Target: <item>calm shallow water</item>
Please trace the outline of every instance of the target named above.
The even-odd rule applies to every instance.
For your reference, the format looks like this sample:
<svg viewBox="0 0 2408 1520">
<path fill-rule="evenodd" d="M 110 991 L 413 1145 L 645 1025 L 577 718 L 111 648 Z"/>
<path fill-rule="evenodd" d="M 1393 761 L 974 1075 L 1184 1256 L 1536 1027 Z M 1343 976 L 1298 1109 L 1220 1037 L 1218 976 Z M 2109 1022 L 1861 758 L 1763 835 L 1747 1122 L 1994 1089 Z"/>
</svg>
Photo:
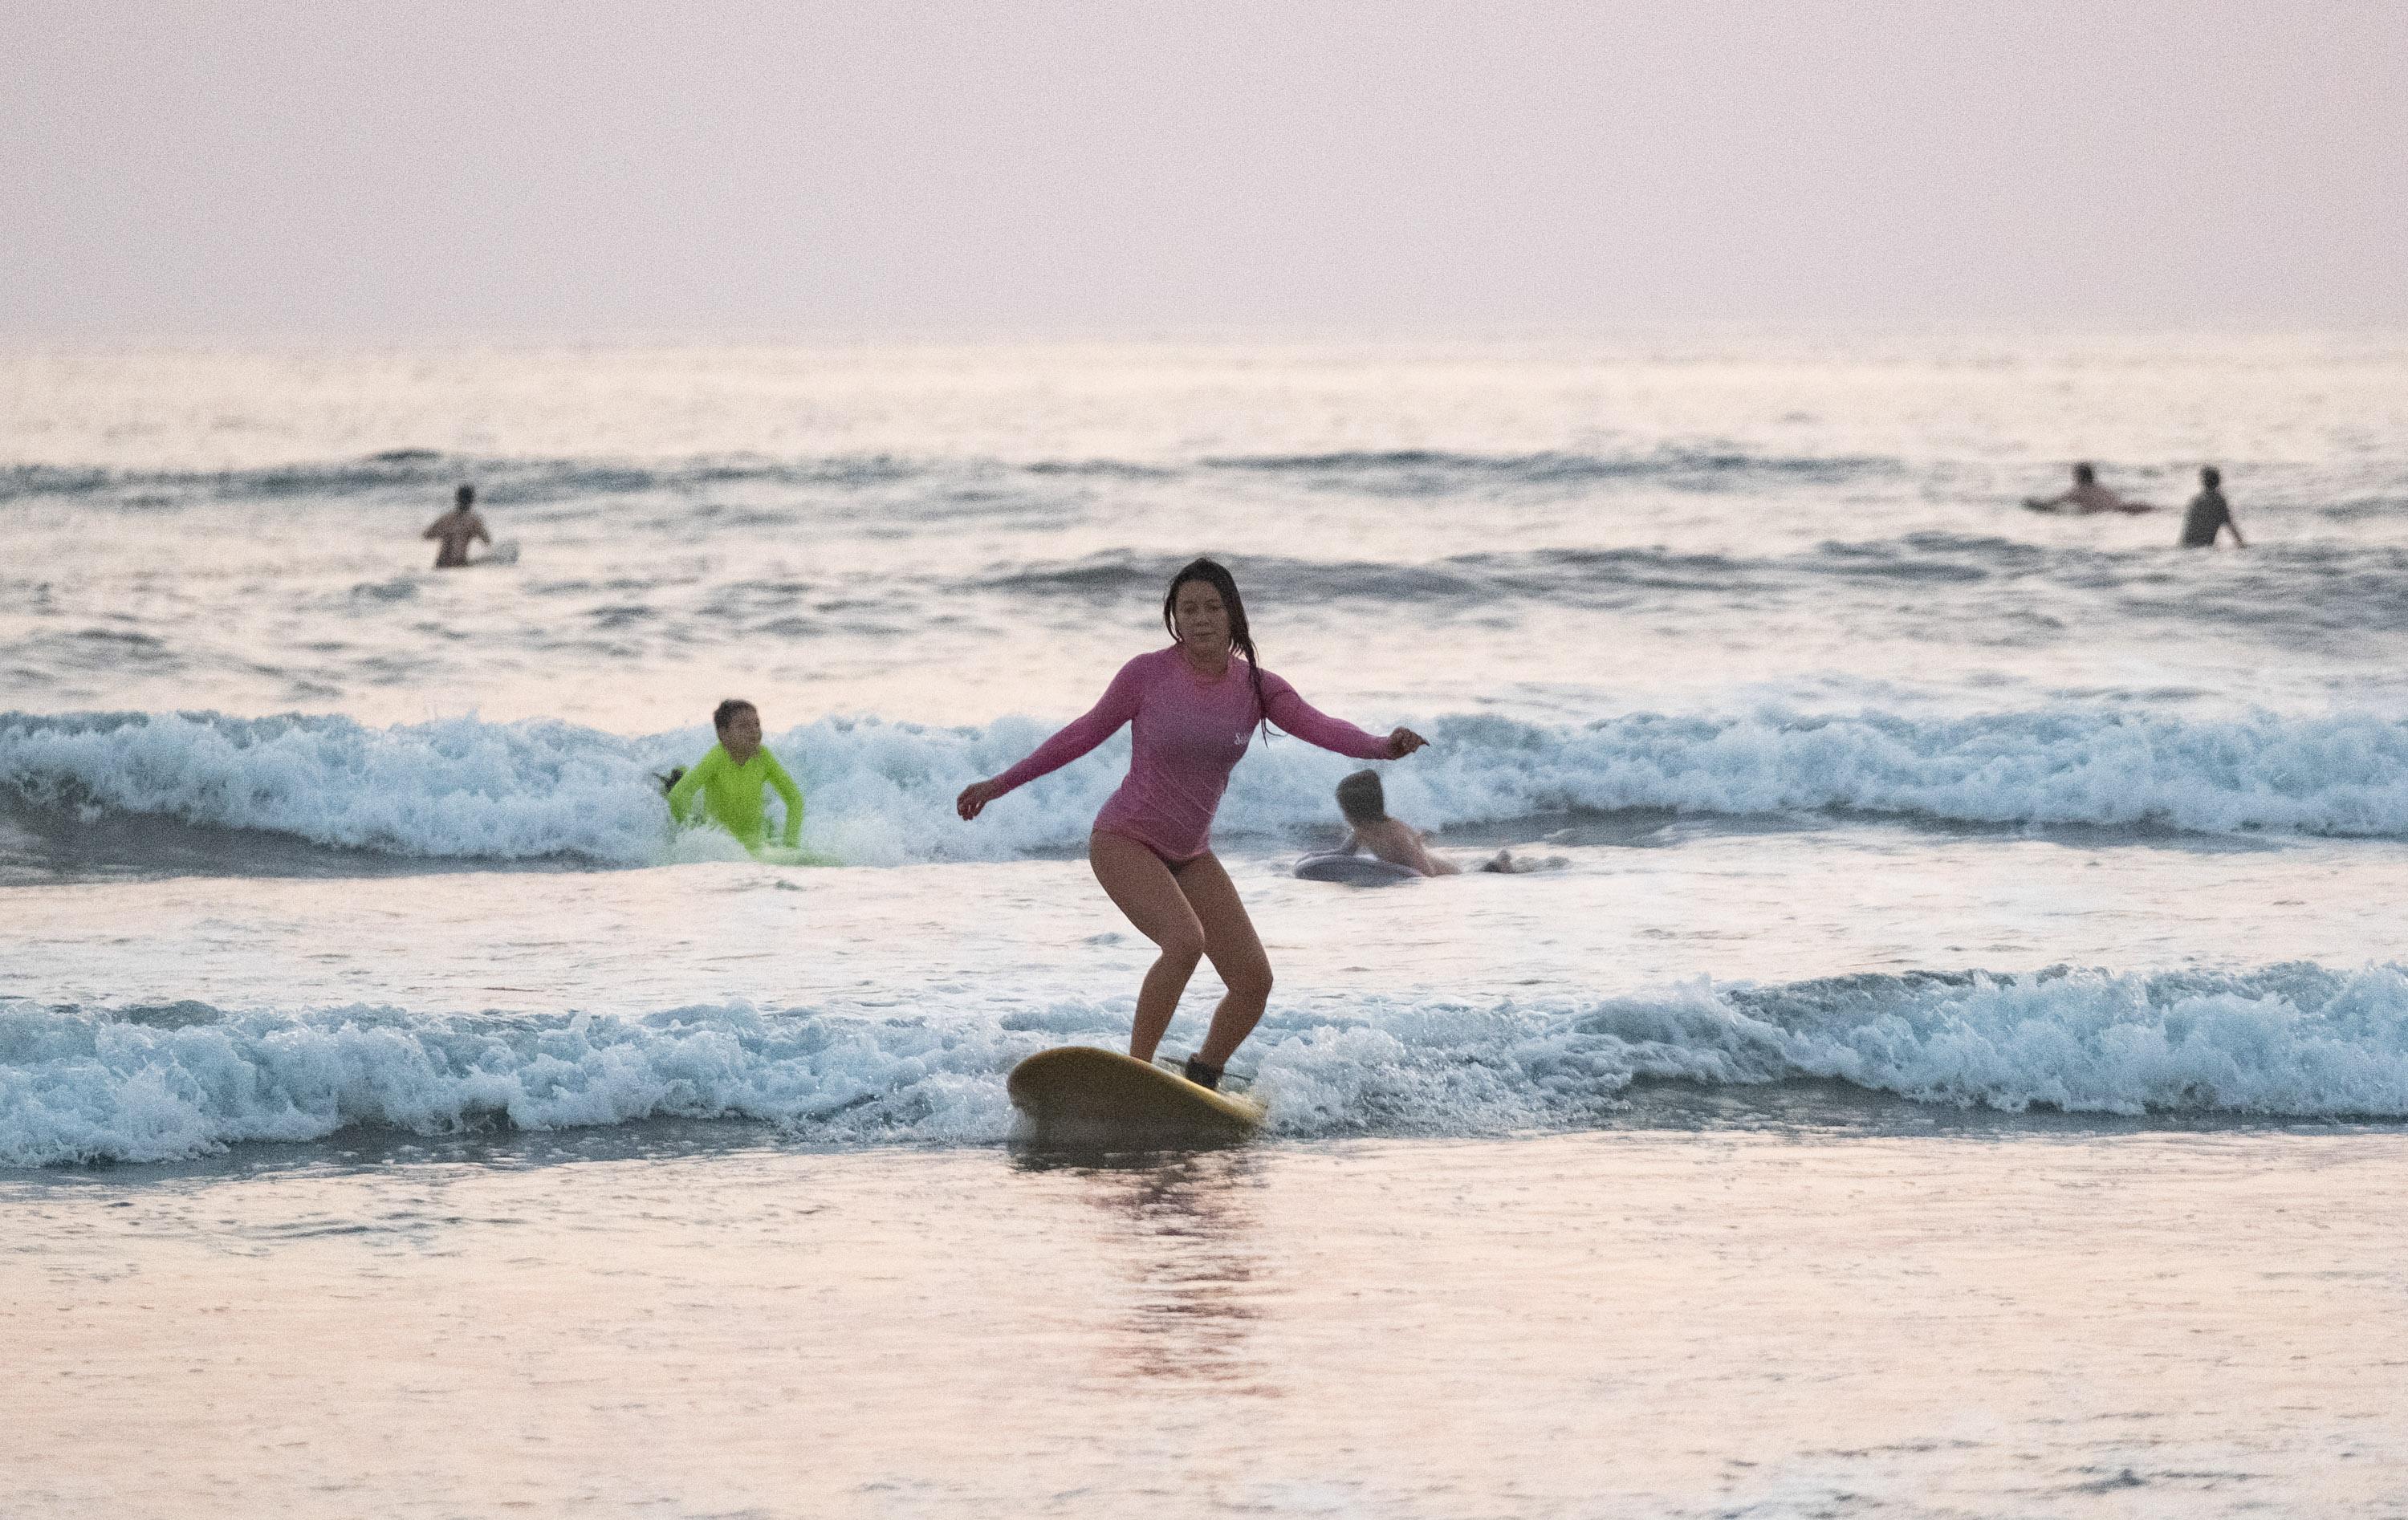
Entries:
<svg viewBox="0 0 2408 1520">
<path fill-rule="evenodd" d="M 555 1513 L 908 1515 L 1160 1513 L 1382 1516 L 2397 1514 L 2403 1460 L 2392 1407 L 2408 1344 L 2396 1255 L 2401 1137 L 2255 1132 L 1850 1139 L 1808 1126 L 1782 1139 L 1706 1128 L 1514 1140 L 1327 1142 L 1116 1161 L 968 1151 L 794 1152 L 752 1147 L 639 1158 L 323 1161 L 234 1176 L 74 1174 L 7 1183 L 12 1370 L 0 1433 L 19 1498 L 52 1514 Z M 88 1411 L 108 1408 L 110 1461 L 92 1462 Z"/>
</svg>

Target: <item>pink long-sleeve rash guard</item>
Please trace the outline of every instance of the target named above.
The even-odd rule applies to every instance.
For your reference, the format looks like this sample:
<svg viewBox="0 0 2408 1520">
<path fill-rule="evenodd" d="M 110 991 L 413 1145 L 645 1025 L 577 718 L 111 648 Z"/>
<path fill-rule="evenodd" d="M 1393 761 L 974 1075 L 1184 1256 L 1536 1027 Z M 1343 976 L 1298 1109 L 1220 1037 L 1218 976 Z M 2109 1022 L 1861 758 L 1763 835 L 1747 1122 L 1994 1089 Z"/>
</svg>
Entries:
<svg viewBox="0 0 2408 1520">
<path fill-rule="evenodd" d="M 1211 681 L 1196 675 L 1176 645 L 1131 659 L 1120 669 L 1096 705 L 996 779 L 998 796 L 1085 755 L 1125 724 L 1134 724 L 1130 772 L 1096 819 L 1095 828 L 1136 839 L 1173 865 L 1182 865 L 1209 850 L 1211 827 L 1232 769 L 1248 748 L 1257 718 L 1254 690 L 1244 661 L 1233 655 L 1224 675 Z M 1281 677 L 1263 671 L 1264 714 L 1282 730 L 1317 746 L 1360 759 L 1387 759 L 1388 740 L 1312 709 Z"/>
</svg>

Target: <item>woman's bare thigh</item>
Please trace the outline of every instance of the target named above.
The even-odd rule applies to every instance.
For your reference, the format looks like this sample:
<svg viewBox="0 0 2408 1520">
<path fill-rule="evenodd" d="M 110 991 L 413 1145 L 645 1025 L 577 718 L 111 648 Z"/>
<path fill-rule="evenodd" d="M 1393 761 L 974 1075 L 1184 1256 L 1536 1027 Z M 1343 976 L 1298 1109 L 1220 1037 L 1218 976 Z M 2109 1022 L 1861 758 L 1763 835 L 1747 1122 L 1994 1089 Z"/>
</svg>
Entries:
<svg viewBox="0 0 2408 1520">
<path fill-rule="evenodd" d="M 1137 929 L 1167 953 L 1196 954 L 1208 952 L 1211 938 L 1170 868 L 1150 849 L 1131 839 L 1099 830 L 1091 834 L 1089 863 L 1108 896 Z"/>
<path fill-rule="evenodd" d="M 1240 896 L 1218 858 L 1209 853 L 1179 868 L 1175 884 L 1201 927 L 1204 952 L 1226 984 L 1232 988 L 1259 986 L 1267 990 L 1271 971 L 1267 955 Z"/>
</svg>

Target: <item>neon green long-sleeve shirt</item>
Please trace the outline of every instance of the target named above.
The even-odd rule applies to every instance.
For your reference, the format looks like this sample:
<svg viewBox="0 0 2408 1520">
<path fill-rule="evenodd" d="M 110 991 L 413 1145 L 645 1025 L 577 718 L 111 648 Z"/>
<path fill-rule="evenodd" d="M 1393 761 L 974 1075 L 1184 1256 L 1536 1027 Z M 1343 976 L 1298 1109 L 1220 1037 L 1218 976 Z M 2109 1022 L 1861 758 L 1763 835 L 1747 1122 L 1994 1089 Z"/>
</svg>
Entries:
<svg viewBox="0 0 2408 1520">
<path fill-rule="evenodd" d="M 739 767 L 721 745 L 716 745 L 678 781 L 667 796 L 671 813 L 681 824 L 687 821 L 695 792 L 702 792 L 705 813 L 751 849 L 760 849 L 766 841 L 764 785 L 774 788 L 785 805 L 782 844 L 790 848 L 798 845 L 804 812 L 803 794 L 785 769 L 765 746 Z"/>
</svg>

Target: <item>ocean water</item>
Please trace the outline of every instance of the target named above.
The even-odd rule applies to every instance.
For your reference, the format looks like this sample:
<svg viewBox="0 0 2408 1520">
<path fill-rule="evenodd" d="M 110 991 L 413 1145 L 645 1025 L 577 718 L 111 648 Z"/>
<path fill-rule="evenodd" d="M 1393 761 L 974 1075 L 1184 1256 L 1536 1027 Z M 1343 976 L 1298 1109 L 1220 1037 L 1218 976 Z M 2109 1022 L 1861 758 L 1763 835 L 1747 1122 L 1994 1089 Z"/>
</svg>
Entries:
<svg viewBox="0 0 2408 1520">
<path fill-rule="evenodd" d="M 129 1270 L 185 1283 L 190 1313 L 351 1280 L 313 1240 L 356 1228 L 374 1276 L 464 1253 L 494 1273 L 539 1215 L 549 1259 L 576 1260 L 587 1211 L 625 1209 L 624 1249 L 743 1249 L 679 1212 L 812 1197 L 905 1251 L 914 1199 L 1036 1274 L 1051 1258 L 1016 1231 L 1089 1186 L 1105 1214 L 1191 1239 L 1198 1165 L 1293 1229 L 1354 1219 L 1355 1253 L 1277 1269 L 1385 1282 L 1369 1187 L 1464 1227 L 1545 1175 L 1640 1191 L 1670 1220 L 1727 1155 L 1756 1199 L 1729 1226 L 1778 1256 L 1784 1171 L 1762 1136 L 1813 1136 L 1824 1181 L 1892 1156 L 1884 1229 L 1910 1221 L 1964 1171 L 2095 1187 L 2129 1145 L 2176 1172 L 2189 1134 L 2237 1151 L 2148 1197 L 2179 1223 L 2226 1207 L 2272 1274 L 2289 1247 L 2268 1190 L 2234 1182 L 2254 1165 L 2342 1209 L 2330 1157 L 2394 1168 L 2408 1114 L 2408 337 L 1630 334 L 1594 340 L 18 351 L 0 355 L 0 1197 L 22 1227 L 14 1267 L 73 1302 Z M 1432 741 L 1383 767 L 1391 810 L 1465 859 L 1507 848 L 1548 868 L 1372 889 L 1304 882 L 1287 866 L 1339 833 L 1331 786 L 1354 763 L 1275 736 L 1236 772 L 1216 836 L 1280 979 L 1238 1064 L 1270 1103 L 1257 1160 L 1170 1162 L 1154 1183 L 1111 1161 L 1084 1183 L 1017 1150 L 1003 1078 L 1030 1052 L 1123 1040 L 1149 949 L 1109 907 L 1082 853 L 1088 821 L 1119 780 L 1126 738 L 994 805 L 972 825 L 952 797 L 1084 709 L 1120 663 L 1159 645 L 1168 574 L 1200 552 L 1239 577 L 1265 661 L 1318 706 L 1373 728 L 1410 724 Z M 1732 1467 L 1662 1470 L 1642 1499 L 1422 1463 L 1403 1427 L 1345 1449 L 1387 1455 L 1320 1468 L 1301 1450 L 1275 1481 L 1046 1488 L 1040 1463 L 946 1484 L 890 1455 L 800 1513 L 1095 1513 L 1103 1496 L 1257 1513 L 2208 1513 L 2201 1471 L 2255 1463 L 2295 1491 L 2310 1472 L 2373 1453 L 2320 1404 L 2280 1451 L 2197 1423 L 2139 1341 L 2099 1378 L 2180 1430 L 2181 1461 L 2116 1436 L 2040 1441 L 1935 1476 L 1966 1419 L 2046 1422 L 2048 1376 L 2009 1415 L 1958 1412 L 1948 1433 L 1897 1412 L 1941 1392 L 1834 1353 L 1898 1417 Z M 804 839 L 844 864 L 759 865 L 710 832 L 673 831 L 651 776 L 708 747 L 710 708 L 727 695 L 760 704 L 770 742 L 808 794 Z M 1303 1289 L 1226 1312 L 1304 1338 L 1242 1387 L 1187 1384 L 1196 1453 L 1259 1392 L 1324 1353 L 1324 1393 L 1367 1371 L 1296 1327 L 1353 1310 Z M 515 561 L 433 570 L 419 533 L 466 480 Z M 774 1468 L 668 1484 L 624 1513 L 776 1513 Z M 2032 513 L 2077 458 L 2166 510 L 2092 520 Z M 122 1513 L 201 1470 L 170 1462 L 114 1488 L 47 1468 L 50 1513 Z M 2005 1294 L 1971 1243 L 2033 1222 L 1925 1213 L 1941 1276 Z M 2200 464 L 2222 471 L 2248 549 L 2172 547 Z M 1541 1188 L 1552 1228 L 1611 1255 L 1616 1214 Z M 1495 1373 L 1495 1396 L 1585 1397 L 1568 1365 Z M 451 1468 L 423 1513 L 479 1513 L 500 1491 Z M 995 1289 L 1039 1340 L 1072 1312 L 1034 1289 Z M 394 1431 L 440 1443 L 403 1380 L 379 1393 Z M 1833 1194 L 1814 1269 L 1847 1276 L 1846 1203 Z M 2345 1283 L 2300 1301 L 2303 1325 L 2371 1312 Z M 2387 1513 L 2386 1481 L 2330 1489 L 2329 1513 Z M 1197 1040 L 1218 983 L 1200 971 L 1171 1042 Z M 1182 1302 L 1176 1253 L 1138 1270 L 1139 1292 Z M 564 1477 L 525 1501 L 560 1513 L 601 1503 Z M 1079 1460 L 1180 1462 L 1132 1434 Z M 1512 1281 L 1511 1264 L 1462 1243 L 1450 1269 Z M 1549 1267 L 1555 1312 L 1588 1312 L 1571 1267 Z M 1054 1412 L 1110 1406 L 1110 1382 L 1076 1384 Z M 1775 1365 L 1785 1330 L 1719 1354 Z M 2269 1344 L 2254 1388 L 2296 1396 Z M 53 1334 L 59 1377 L 101 1353 Z M 328 1513 L 297 1490 L 242 1513 Z M 2242 1478 L 2217 1490 L 2238 1512 L 2264 1497 Z"/>
<path fill-rule="evenodd" d="M 1608 1123 L 1638 1083 L 1736 1090 L 1811 1077 L 1946 1106 L 2317 1119 L 2408 1115 L 2408 1001 L 2390 905 L 2408 833 L 2408 345 L 2368 339 L 1653 337 L 1599 342 L 15 352 L 0 370 L 0 667 L 1 1159 L 15 1166 L 188 1157 L 258 1140 L 724 1117 L 839 1143 L 1000 1141 L 1005 1067 L 1050 1040 L 1112 1040 L 1144 956 L 1077 859 L 1090 817 L 1118 779 L 1125 740 L 962 825 L 949 800 L 1082 709 L 1123 659 L 1162 642 L 1156 604 L 1168 569 L 1204 551 L 1237 569 L 1268 664 L 1330 711 L 1427 733 L 1430 751 L 1384 768 L 1395 811 L 1468 853 L 1512 847 L 1561 868 L 1375 894 L 1284 881 L 1284 861 L 1333 835 L 1340 758 L 1277 737 L 1241 764 L 1218 828 L 1282 963 L 1282 996 L 1249 1054 L 1285 1134 L 1479 1134 Z M 805 839 L 846 868 L 778 871 L 665 823 L 649 774 L 699 754 L 719 695 L 749 695 L 809 796 Z M 517 563 L 438 575 L 416 532 L 468 480 Z M 2200 462 L 2220 465 L 2250 549 L 2176 553 L 2173 517 Z M 2022 510 L 2078 456 L 2162 513 L 2077 521 Z"/>
</svg>

